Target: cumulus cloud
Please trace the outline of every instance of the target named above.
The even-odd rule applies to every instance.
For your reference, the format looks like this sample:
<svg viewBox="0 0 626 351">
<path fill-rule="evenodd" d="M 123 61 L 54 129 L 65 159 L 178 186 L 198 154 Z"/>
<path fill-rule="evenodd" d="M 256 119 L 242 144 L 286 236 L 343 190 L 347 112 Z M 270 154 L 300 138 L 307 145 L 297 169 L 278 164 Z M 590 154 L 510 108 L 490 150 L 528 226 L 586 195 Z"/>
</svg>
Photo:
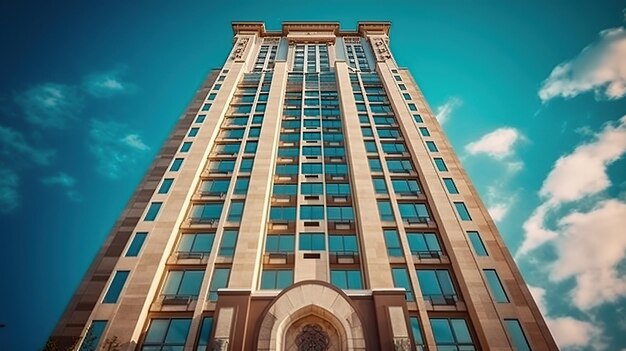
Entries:
<svg viewBox="0 0 626 351">
<path fill-rule="evenodd" d="M 515 204 L 517 200 L 517 194 L 511 194 L 504 191 L 504 183 L 498 183 L 487 187 L 487 192 L 486 201 L 488 205 L 487 208 L 489 213 L 493 220 L 497 222 L 501 222 L 509 212 Z"/>
<path fill-rule="evenodd" d="M 108 97 L 119 94 L 133 92 L 135 89 L 134 85 L 122 81 L 121 76 L 124 70 L 122 68 L 105 72 L 93 73 L 85 77 L 83 83 L 83 87 L 87 93 L 94 97 L 101 98 Z"/>
<path fill-rule="evenodd" d="M 575 58 L 557 65 L 552 71 L 547 79 L 543 82 L 538 94 L 542 101 L 545 102 L 556 97 L 571 98 L 583 93 L 591 91 L 595 92 L 597 98 L 617 99 L 623 97 L 626 93 L 626 30 L 621 27 L 600 31 L 598 40 L 584 48 Z"/>
<path fill-rule="evenodd" d="M 19 181 L 18 175 L 11 169 L 3 165 L 0 165 L 0 213 L 7 214 L 19 207 L 20 199 L 20 195 L 18 191 Z"/>
<path fill-rule="evenodd" d="M 63 172 L 60 172 L 53 176 L 42 178 L 42 183 L 46 185 L 58 185 L 64 187 L 73 187 L 76 182 L 74 178 L 67 174 Z"/>
<path fill-rule="evenodd" d="M 90 141 L 90 150 L 97 160 L 97 171 L 108 178 L 115 179 L 121 176 L 125 167 L 133 164 L 139 155 L 149 149 L 143 142 L 138 134 L 134 133 L 127 133 L 125 124 L 109 121 L 92 120 L 89 133 Z"/>
<path fill-rule="evenodd" d="M 436 112 L 436 118 L 440 124 L 444 124 L 446 122 L 450 119 L 452 114 L 456 109 L 462 105 L 462 100 L 456 97 L 451 97 L 443 104 L 437 107 Z"/>
<path fill-rule="evenodd" d="M 15 101 L 21 108 L 24 114 L 26 120 L 35 126 L 43 128 L 65 128 L 71 120 L 76 119 L 76 114 L 82 109 L 82 99 L 76 88 L 69 85 L 54 83 L 43 83 L 30 88 L 15 97 Z"/>
<path fill-rule="evenodd" d="M 509 127 L 502 127 L 484 135 L 479 140 L 470 143 L 465 146 L 466 151 L 473 155 L 481 154 L 485 154 L 497 160 L 501 160 L 513 154 L 515 144 L 519 142 L 524 137 L 517 129 Z"/>
<path fill-rule="evenodd" d="M 49 165 L 56 152 L 52 150 L 43 150 L 32 147 L 30 142 L 28 142 L 22 133 L 11 128 L 0 125 L 0 143 L 3 147 L 0 151 L 7 158 L 15 157 L 17 155 L 24 157 L 29 161 L 31 161 L 39 165 Z"/>
</svg>

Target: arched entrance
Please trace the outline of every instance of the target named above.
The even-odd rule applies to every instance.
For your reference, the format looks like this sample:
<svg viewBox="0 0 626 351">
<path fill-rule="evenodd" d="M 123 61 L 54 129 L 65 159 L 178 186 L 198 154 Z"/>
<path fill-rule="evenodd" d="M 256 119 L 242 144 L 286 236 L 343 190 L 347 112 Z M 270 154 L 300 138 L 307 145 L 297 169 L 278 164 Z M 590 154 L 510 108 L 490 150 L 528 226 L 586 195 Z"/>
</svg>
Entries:
<svg viewBox="0 0 626 351">
<path fill-rule="evenodd" d="M 327 283 L 318 281 L 303 281 L 285 290 L 279 294 L 266 310 L 258 332 L 258 339 L 257 350 L 296 351 L 349 351 L 356 350 L 361 351 L 366 349 L 362 326 L 360 318 L 347 296 L 342 291 Z"/>
</svg>

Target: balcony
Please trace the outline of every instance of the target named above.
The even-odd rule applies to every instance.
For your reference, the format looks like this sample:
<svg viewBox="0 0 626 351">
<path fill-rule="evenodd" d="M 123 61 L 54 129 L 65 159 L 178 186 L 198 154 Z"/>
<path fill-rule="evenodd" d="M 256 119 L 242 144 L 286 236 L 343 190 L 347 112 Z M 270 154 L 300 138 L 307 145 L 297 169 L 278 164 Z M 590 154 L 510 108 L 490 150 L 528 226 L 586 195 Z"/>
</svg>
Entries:
<svg viewBox="0 0 626 351">
<path fill-rule="evenodd" d="M 173 254 L 174 262 L 172 263 L 181 264 L 199 264 L 197 263 L 203 264 L 207 262 L 211 252 L 205 251 L 207 252 L 193 251 L 178 251 Z"/>
<path fill-rule="evenodd" d="M 213 228 L 217 226 L 219 222 L 219 218 L 205 218 L 197 217 L 195 218 L 193 217 L 188 219 L 188 223 L 191 225 L 198 225 L 209 226 Z"/>
<path fill-rule="evenodd" d="M 354 221 L 352 220 L 347 219 L 343 220 L 337 219 L 333 219 L 335 220 L 328 220 L 328 229 L 331 231 L 335 232 L 352 231 L 356 230 Z"/>
<path fill-rule="evenodd" d="M 356 251 L 330 251 L 329 254 L 329 264 L 347 264 L 351 265 L 359 263 L 359 253 Z"/>
<path fill-rule="evenodd" d="M 182 295 L 164 294 L 159 296 L 155 302 L 152 305 L 151 309 L 154 311 L 193 311 L 196 305 L 198 297 L 197 295 Z"/>
<path fill-rule="evenodd" d="M 281 265 L 294 264 L 295 256 L 293 252 L 266 252 L 263 257 L 263 265 Z"/>
<path fill-rule="evenodd" d="M 447 306 L 456 305 L 458 301 L 458 296 L 455 294 L 432 294 L 430 295 L 425 295 L 423 296 L 425 301 L 430 303 L 433 306 Z"/>
<path fill-rule="evenodd" d="M 403 217 L 402 219 L 405 225 L 409 227 L 425 227 L 432 228 L 436 227 L 436 223 L 429 217 Z"/>
</svg>

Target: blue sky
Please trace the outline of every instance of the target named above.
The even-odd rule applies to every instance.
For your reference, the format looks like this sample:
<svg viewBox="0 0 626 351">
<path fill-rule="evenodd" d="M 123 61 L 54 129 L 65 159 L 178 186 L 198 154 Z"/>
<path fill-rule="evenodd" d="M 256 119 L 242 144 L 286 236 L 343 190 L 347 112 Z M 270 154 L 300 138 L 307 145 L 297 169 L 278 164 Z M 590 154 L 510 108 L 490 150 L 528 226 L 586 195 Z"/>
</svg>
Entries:
<svg viewBox="0 0 626 351">
<path fill-rule="evenodd" d="M 341 2 L 247 1 L 232 2 L 121 2 L 67 1 L 63 7 L 52 1 L 4 3 L 0 5 L 0 117 L 0 221 L 4 238 L 0 250 L 0 324 L 0 343 L 8 350 L 34 350 L 42 346 L 102 242 L 179 116 L 210 69 L 221 65 L 232 43 L 231 20 L 261 20 L 274 30 L 285 20 L 335 20 L 352 29 L 359 20 L 392 20 L 391 48 L 399 65 L 410 69 L 443 124 L 449 138 L 495 219 L 563 350 L 616 350 L 626 346 L 626 238 L 623 228 L 626 223 L 626 98 L 626 33 L 623 1 L 530 1 L 511 3 L 499 1 L 365 1 Z"/>
</svg>

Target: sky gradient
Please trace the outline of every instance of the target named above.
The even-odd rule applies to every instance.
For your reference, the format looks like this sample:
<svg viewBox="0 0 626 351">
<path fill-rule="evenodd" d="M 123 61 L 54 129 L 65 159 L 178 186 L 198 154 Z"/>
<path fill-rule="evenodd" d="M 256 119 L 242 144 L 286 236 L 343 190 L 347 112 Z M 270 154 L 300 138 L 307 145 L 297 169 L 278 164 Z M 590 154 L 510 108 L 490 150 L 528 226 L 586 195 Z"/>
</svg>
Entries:
<svg viewBox="0 0 626 351">
<path fill-rule="evenodd" d="M 63 7 L 52 1 L 0 3 L 0 128 L 0 222 L 3 238 L 0 248 L 0 325 L 0 345 L 7 350 L 36 350 L 42 347 L 94 256 L 178 118 L 211 68 L 222 66 L 232 44 L 231 20 L 265 21 L 267 29 L 277 29 L 286 20 L 339 20 L 343 28 L 355 28 L 357 20 L 391 20 L 390 45 L 397 63 L 412 72 L 495 220 L 561 347 L 566 350 L 617 350 L 626 348 L 626 188 L 626 55 L 625 3 L 618 1 L 529 1 L 512 3 L 499 1 L 326 1 L 244 1 L 236 2 L 137 2 L 66 1 Z"/>
</svg>

